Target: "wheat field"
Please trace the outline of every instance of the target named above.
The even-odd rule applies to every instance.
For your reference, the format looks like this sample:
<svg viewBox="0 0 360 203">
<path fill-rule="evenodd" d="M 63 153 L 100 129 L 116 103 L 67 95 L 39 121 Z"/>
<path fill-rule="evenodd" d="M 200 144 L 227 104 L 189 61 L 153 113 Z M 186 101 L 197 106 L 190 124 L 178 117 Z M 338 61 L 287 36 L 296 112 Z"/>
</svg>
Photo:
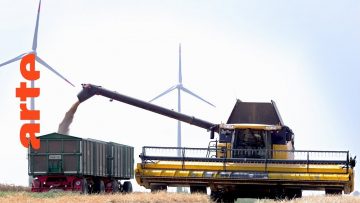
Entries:
<svg viewBox="0 0 360 203">
<path fill-rule="evenodd" d="M 33 193 L 29 192 L 29 188 L 20 186 L 6 185 L 0 185 L 0 202 L 39 203 L 71 203 L 75 202 L 80 203 L 84 202 L 87 203 L 115 203 L 130 202 L 149 203 L 172 202 L 200 202 L 212 203 L 208 195 L 200 194 L 176 193 L 165 193 L 167 192 L 149 193 L 137 192 L 129 194 L 113 194 L 91 195 L 82 195 L 77 193 L 61 192 Z M 320 202 L 329 203 L 347 203 L 360 202 L 360 197 L 347 195 L 337 196 L 332 196 L 319 195 L 315 196 L 307 196 L 302 198 L 290 200 L 282 200 L 278 201 L 270 200 L 246 199 L 239 199 L 235 202 L 254 203 L 316 203 Z"/>
<path fill-rule="evenodd" d="M 123 194 L 86 195 L 82 195 L 74 193 L 61 193 L 57 192 L 41 193 L 19 192 L 2 192 L 0 195 L 0 202 L 15 202 L 38 203 L 71 203 L 75 202 L 98 203 L 115 203 L 130 202 L 149 203 L 172 202 L 191 202 L 210 203 L 212 202 L 207 195 L 200 194 L 174 193 L 167 193 L 163 192 L 155 193 L 136 193 L 121 195 Z M 317 203 L 321 202 L 328 203 L 353 203 L 360 202 L 360 197 L 350 196 L 309 196 L 298 199 L 290 200 L 283 200 L 279 201 L 269 200 L 243 199 L 238 199 L 237 202 L 254 203 Z"/>
</svg>

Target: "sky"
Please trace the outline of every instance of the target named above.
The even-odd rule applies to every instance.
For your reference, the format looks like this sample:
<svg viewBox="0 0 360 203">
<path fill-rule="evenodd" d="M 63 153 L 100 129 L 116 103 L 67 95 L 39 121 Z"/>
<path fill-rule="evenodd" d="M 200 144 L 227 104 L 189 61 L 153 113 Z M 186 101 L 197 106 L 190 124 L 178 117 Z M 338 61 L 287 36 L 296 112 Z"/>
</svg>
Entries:
<svg viewBox="0 0 360 203">
<path fill-rule="evenodd" d="M 41 89 L 40 97 L 36 99 L 36 108 L 41 111 L 41 134 L 55 132 L 65 113 L 77 99 L 82 83 L 92 83 L 137 98 L 148 101 L 170 87 L 177 84 L 178 60 L 178 44 L 182 44 L 183 85 L 187 88 L 214 104 L 214 108 L 187 94 L 182 94 L 182 112 L 215 123 L 225 123 L 237 99 L 250 102 L 266 102 L 275 101 L 285 124 L 292 128 L 295 134 L 295 148 L 303 150 L 349 150 L 353 156 L 360 155 L 358 128 L 360 124 L 360 1 L 305 0 L 301 1 L 278 0 L 270 1 L 204 1 L 166 1 L 158 0 L 146 1 L 90 0 L 64 1 L 42 0 L 37 52 L 40 57 L 77 86 L 72 87 L 37 62 L 36 69 L 41 70 L 41 78 L 34 84 Z M 139 161 L 138 155 L 142 146 L 176 146 L 177 121 L 102 97 L 94 97 L 80 105 L 70 129 L 70 134 L 74 136 L 117 142 L 135 147 L 135 162 Z M 19 72 L 20 63 L 16 62 L 0 68 L 0 124 L 2 132 L 2 146 L 0 150 L 0 183 L 27 185 L 27 150 L 19 143 L 19 128 L 26 122 L 20 120 L 20 100 L 15 97 L 15 90 L 24 79 Z M 0 0 L 0 63 L 31 50 L 38 4 L 37 0 Z M 208 147 L 209 133 L 202 129 L 183 123 L 183 147 Z M 175 91 L 153 102 L 170 109 L 177 109 L 177 95 Z M 360 179 L 357 175 L 355 188 L 359 190 Z M 135 186 L 138 191 L 142 188 Z"/>
</svg>

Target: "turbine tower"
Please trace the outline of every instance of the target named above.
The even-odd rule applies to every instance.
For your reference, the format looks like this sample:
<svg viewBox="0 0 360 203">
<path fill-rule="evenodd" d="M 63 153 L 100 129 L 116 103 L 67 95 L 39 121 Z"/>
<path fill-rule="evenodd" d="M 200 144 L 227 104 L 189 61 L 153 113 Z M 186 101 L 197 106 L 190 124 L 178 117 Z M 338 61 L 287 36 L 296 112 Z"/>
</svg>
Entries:
<svg viewBox="0 0 360 203">
<path fill-rule="evenodd" d="M 41 0 L 39 2 L 39 3 L 37 16 L 35 30 L 33 39 L 32 50 L 28 52 L 26 52 L 22 54 L 1 64 L 0 63 L 0 67 L 4 66 L 11 63 L 19 60 L 23 58 L 22 57 L 28 54 L 33 54 L 35 55 L 35 59 L 36 61 L 44 66 L 58 76 L 64 80 L 71 85 L 74 86 L 74 85 L 58 72 L 49 65 L 37 55 L 37 50 L 36 52 L 37 46 L 37 41 L 38 33 L 39 21 L 41 2 Z M 35 102 L 34 98 L 31 98 L 30 105 L 30 109 L 33 110 L 35 109 Z M 33 79 L 31 82 L 31 88 L 34 88 L 35 86 L 35 82 Z M 32 120 L 29 122 L 33 123 L 36 121 Z"/>
<path fill-rule="evenodd" d="M 181 56 L 181 44 L 179 44 L 179 67 L 178 84 L 175 85 L 171 87 L 162 93 L 151 100 L 149 101 L 151 102 L 159 98 L 172 91 L 173 90 L 177 89 L 178 93 L 178 112 L 181 113 L 181 90 L 193 96 L 210 105 L 214 107 L 215 107 L 213 104 L 207 101 L 191 91 L 189 89 L 185 88 L 182 82 L 182 75 Z M 182 122 L 178 121 L 177 136 L 177 147 L 181 148 L 180 147 L 182 146 L 181 141 L 181 123 Z M 181 157 L 181 151 L 179 150 L 177 152 L 179 157 L 180 155 Z"/>
</svg>

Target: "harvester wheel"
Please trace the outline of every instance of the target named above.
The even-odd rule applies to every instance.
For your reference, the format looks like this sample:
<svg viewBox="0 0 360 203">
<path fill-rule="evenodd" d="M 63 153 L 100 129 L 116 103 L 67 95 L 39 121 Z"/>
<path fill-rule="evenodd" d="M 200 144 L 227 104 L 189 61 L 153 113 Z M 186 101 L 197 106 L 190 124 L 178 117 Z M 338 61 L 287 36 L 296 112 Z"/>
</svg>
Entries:
<svg viewBox="0 0 360 203">
<path fill-rule="evenodd" d="M 224 194 L 222 198 L 222 201 L 220 202 L 229 203 L 234 203 L 237 198 L 236 198 L 231 194 Z"/>
<path fill-rule="evenodd" d="M 212 201 L 219 203 L 234 203 L 237 198 L 235 198 L 232 194 L 228 192 L 226 193 L 227 192 L 215 191 L 211 191 L 210 197 Z"/>
<path fill-rule="evenodd" d="M 285 195 L 287 199 L 301 198 L 302 196 L 302 190 L 300 189 L 288 189 L 285 191 Z"/>
<path fill-rule="evenodd" d="M 133 191 L 131 182 L 129 181 L 125 181 L 123 185 L 123 192 L 126 193 L 131 193 Z"/>
<path fill-rule="evenodd" d="M 206 194 L 207 193 L 207 189 L 206 186 L 190 186 L 190 190 L 191 194 L 196 193 Z"/>
<path fill-rule="evenodd" d="M 117 180 L 113 180 L 112 183 L 112 192 L 115 193 L 119 192 L 119 185 Z"/>
<path fill-rule="evenodd" d="M 342 194 L 342 190 L 340 189 L 325 189 L 325 194 L 328 195 L 341 195 Z"/>
<path fill-rule="evenodd" d="M 151 192 L 166 191 L 167 189 L 167 185 L 161 184 L 151 184 L 150 186 Z"/>
</svg>

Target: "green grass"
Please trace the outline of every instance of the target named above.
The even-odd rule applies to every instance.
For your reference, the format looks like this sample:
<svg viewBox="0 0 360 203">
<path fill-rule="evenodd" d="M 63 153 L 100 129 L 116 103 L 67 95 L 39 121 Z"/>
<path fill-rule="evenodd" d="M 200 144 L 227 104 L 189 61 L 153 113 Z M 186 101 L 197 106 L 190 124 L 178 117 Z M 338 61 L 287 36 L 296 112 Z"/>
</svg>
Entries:
<svg viewBox="0 0 360 203">
<path fill-rule="evenodd" d="M 0 197 L 4 197 L 10 195 L 12 195 L 17 192 L 4 191 L 0 191 Z"/>
<path fill-rule="evenodd" d="M 70 197 L 75 195 L 79 195 L 78 193 L 66 192 L 54 191 L 50 191 L 48 192 L 34 193 L 30 192 L 26 193 L 28 194 L 28 196 L 35 198 L 55 198 L 64 196 L 68 196 Z"/>
</svg>

